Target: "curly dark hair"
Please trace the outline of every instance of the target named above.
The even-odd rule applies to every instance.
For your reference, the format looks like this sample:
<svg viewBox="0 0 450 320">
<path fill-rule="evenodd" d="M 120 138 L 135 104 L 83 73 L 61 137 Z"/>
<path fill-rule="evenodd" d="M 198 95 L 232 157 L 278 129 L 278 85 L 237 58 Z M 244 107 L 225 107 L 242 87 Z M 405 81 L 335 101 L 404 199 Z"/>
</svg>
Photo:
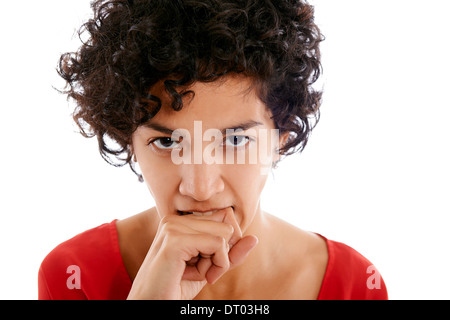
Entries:
<svg viewBox="0 0 450 320">
<path fill-rule="evenodd" d="M 161 109 L 161 100 L 156 96 L 149 94 L 149 89 L 159 81 L 164 81 L 165 88 L 172 98 L 172 108 L 179 111 L 183 106 L 183 96 L 193 92 L 182 89 L 197 81 L 210 82 L 228 74 L 239 74 L 252 78 L 260 98 L 270 110 L 276 127 L 281 134 L 289 132 L 289 140 L 280 150 L 280 154 L 287 155 L 303 150 L 311 131 L 318 121 L 322 93 L 311 86 L 321 74 L 319 43 L 324 39 L 314 20 L 313 7 L 303 0 L 98 0 L 90 3 L 95 15 L 79 29 L 80 40 L 87 32 L 89 37 L 76 52 L 61 55 L 57 71 L 67 84 L 62 92 L 76 101 L 73 117 L 85 137 L 97 137 L 101 155 L 109 163 L 116 166 L 129 165 L 134 172 L 131 138 L 136 128 L 151 119 Z"/>
</svg>

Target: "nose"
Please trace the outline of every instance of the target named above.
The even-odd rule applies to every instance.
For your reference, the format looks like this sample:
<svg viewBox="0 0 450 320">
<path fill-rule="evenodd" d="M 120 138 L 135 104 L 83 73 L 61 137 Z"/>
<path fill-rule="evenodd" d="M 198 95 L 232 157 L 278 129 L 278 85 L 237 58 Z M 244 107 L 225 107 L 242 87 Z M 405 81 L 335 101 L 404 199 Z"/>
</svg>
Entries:
<svg viewBox="0 0 450 320">
<path fill-rule="evenodd" d="M 181 165 L 182 175 L 181 173 L 182 178 L 179 186 L 179 192 L 183 195 L 188 196 L 198 201 L 205 201 L 224 190 L 224 182 L 221 175 L 220 165 L 203 163 L 201 164 L 185 164 Z"/>
</svg>

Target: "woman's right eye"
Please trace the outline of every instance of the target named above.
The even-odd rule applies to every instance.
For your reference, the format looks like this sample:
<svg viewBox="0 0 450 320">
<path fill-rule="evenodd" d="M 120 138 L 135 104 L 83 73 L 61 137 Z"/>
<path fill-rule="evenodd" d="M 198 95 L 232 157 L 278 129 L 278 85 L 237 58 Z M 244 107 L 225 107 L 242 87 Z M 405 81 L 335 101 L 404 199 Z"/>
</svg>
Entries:
<svg viewBox="0 0 450 320">
<path fill-rule="evenodd" d="M 157 138 L 149 142 L 149 145 L 152 144 L 159 149 L 164 150 L 170 150 L 175 148 L 179 146 L 180 142 L 176 141 L 173 141 L 171 137 L 164 137 L 160 138 Z"/>
</svg>

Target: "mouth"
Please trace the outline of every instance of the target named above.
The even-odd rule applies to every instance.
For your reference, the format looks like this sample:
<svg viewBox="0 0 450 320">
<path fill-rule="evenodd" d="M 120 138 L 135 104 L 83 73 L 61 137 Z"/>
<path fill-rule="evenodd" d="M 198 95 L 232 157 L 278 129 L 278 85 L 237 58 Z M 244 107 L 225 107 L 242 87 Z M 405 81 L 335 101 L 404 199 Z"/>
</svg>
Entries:
<svg viewBox="0 0 450 320">
<path fill-rule="evenodd" d="M 187 211 L 177 210 L 177 214 L 180 215 L 184 216 L 185 215 L 189 215 L 191 214 L 195 216 L 210 216 L 214 214 L 216 212 L 220 210 L 222 210 L 225 208 L 220 208 L 222 209 L 217 209 L 201 210 L 197 210 L 195 209 Z M 234 209 L 232 206 L 231 208 L 234 210 Z"/>
</svg>

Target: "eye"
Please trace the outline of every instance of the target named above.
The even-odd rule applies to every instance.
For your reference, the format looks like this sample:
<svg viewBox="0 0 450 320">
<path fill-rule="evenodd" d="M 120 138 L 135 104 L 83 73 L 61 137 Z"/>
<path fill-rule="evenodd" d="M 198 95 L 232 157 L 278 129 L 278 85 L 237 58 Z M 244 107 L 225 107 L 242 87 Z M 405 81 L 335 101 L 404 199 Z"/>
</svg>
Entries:
<svg viewBox="0 0 450 320">
<path fill-rule="evenodd" d="M 156 138 L 149 142 L 149 145 L 153 145 L 159 149 L 164 150 L 170 150 L 175 148 L 179 146 L 180 142 L 172 140 L 172 138 L 170 137 L 163 137 L 159 138 Z"/>
<path fill-rule="evenodd" d="M 251 139 L 251 138 L 247 136 L 237 135 L 231 135 L 224 138 L 224 145 L 227 146 L 238 147 L 242 147 L 246 145 Z"/>
</svg>

